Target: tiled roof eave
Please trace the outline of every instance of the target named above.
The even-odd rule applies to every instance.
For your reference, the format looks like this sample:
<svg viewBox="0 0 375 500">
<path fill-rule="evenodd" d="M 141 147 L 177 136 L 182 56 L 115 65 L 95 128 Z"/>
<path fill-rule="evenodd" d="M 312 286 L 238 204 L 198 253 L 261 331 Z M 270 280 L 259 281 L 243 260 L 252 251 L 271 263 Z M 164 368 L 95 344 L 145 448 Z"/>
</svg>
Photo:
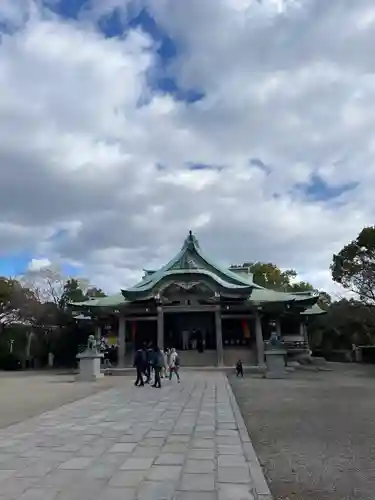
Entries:
<svg viewBox="0 0 375 500">
<path fill-rule="evenodd" d="M 142 297 L 148 295 L 152 296 L 152 291 L 159 286 L 164 280 L 176 278 L 186 275 L 199 275 L 209 279 L 216 283 L 221 291 L 233 294 L 237 292 L 245 296 L 250 295 L 254 287 L 251 283 L 247 284 L 235 285 L 225 281 L 209 271 L 202 269 L 182 269 L 180 270 L 175 270 L 165 271 L 158 279 L 151 283 L 149 282 L 143 285 L 129 289 L 122 289 L 121 291 L 124 297 L 129 300 L 133 300 L 137 297 Z"/>
</svg>

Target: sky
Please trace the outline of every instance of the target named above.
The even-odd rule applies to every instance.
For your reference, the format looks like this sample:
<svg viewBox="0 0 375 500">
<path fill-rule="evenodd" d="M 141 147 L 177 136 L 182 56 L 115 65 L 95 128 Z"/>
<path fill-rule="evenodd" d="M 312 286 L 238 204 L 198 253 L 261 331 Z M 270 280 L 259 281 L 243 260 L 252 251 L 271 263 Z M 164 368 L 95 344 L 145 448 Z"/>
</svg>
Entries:
<svg viewBox="0 0 375 500">
<path fill-rule="evenodd" d="M 83 276 L 110 293 L 135 283 L 145 269 L 162 265 L 177 253 L 190 229 L 195 233 L 205 253 L 222 265 L 261 260 L 297 270 L 301 279 L 339 296 L 343 291 L 329 279 L 332 255 L 357 236 L 364 226 L 374 224 L 375 148 L 375 60 L 371 52 L 375 42 L 375 7 L 372 0 L 112 0 L 1 0 L 0 9 L 0 274 L 13 275 L 51 263 L 59 263 L 67 273 Z"/>
</svg>

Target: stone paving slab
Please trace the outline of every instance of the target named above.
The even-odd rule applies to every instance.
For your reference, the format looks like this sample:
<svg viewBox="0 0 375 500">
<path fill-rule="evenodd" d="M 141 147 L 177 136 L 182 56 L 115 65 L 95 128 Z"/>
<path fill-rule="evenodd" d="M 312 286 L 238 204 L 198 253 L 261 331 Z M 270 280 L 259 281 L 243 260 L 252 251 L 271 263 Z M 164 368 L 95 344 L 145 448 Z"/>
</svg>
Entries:
<svg viewBox="0 0 375 500">
<path fill-rule="evenodd" d="M 226 378 L 222 373 L 184 373 L 182 384 L 165 380 L 161 390 L 150 387 L 136 388 L 126 377 L 122 387 L 99 393 L 0 431 L 0 500 L 88 500 L 93 498 L 102 500 L 265 500 L 269 493 L 241 416 Z M 262 489 L 257 492 L 257 484 Z"/>
</svg>

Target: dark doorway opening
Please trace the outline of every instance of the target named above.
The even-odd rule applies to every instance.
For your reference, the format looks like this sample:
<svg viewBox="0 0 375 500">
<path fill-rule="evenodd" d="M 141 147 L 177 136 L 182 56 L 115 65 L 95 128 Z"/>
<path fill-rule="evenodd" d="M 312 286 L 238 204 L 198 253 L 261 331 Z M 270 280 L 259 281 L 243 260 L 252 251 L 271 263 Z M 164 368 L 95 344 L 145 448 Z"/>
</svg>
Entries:
<svg viewBox="0 0 375 500">
<path fill-rule="evenodd" d="M 134 337 L 135 351 L 141 347 L 146 344 L 147 345 L 151 344 L 154 347 L 157 343 L 157 320 L 147 321 L 137 321 L 135 327 Z"/>
<path fill-rule="evenodd" d="M 216 349 L 215 320 L 214 313 L 208 312 L 186 312 L 176 313 L 166 313 L 164 317 L 164 344 L 166 348 L 174 347 L 179 350 L 209 350 Z"/>
</svg>

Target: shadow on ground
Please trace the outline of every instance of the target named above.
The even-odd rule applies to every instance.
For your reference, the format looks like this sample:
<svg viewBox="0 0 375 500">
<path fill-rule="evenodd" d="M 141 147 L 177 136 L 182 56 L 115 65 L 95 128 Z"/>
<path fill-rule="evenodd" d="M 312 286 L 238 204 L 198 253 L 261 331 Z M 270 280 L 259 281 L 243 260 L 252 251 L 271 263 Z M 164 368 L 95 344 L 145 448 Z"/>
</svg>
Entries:
<svg viewBox="0 0 375 500">
<path fill-rule="evenodd" d="M 345 365 L 332 365 L 334 371 L 316 373 L 296 372 L 286 380 L 268 380 L 248 377 L 242 380 L 230 376 L 230 381 L 275 500 L 369 500 L 375 497 L 375 400 L 374 396 L 375 368 L 371 366 Z"/>
</svg>

